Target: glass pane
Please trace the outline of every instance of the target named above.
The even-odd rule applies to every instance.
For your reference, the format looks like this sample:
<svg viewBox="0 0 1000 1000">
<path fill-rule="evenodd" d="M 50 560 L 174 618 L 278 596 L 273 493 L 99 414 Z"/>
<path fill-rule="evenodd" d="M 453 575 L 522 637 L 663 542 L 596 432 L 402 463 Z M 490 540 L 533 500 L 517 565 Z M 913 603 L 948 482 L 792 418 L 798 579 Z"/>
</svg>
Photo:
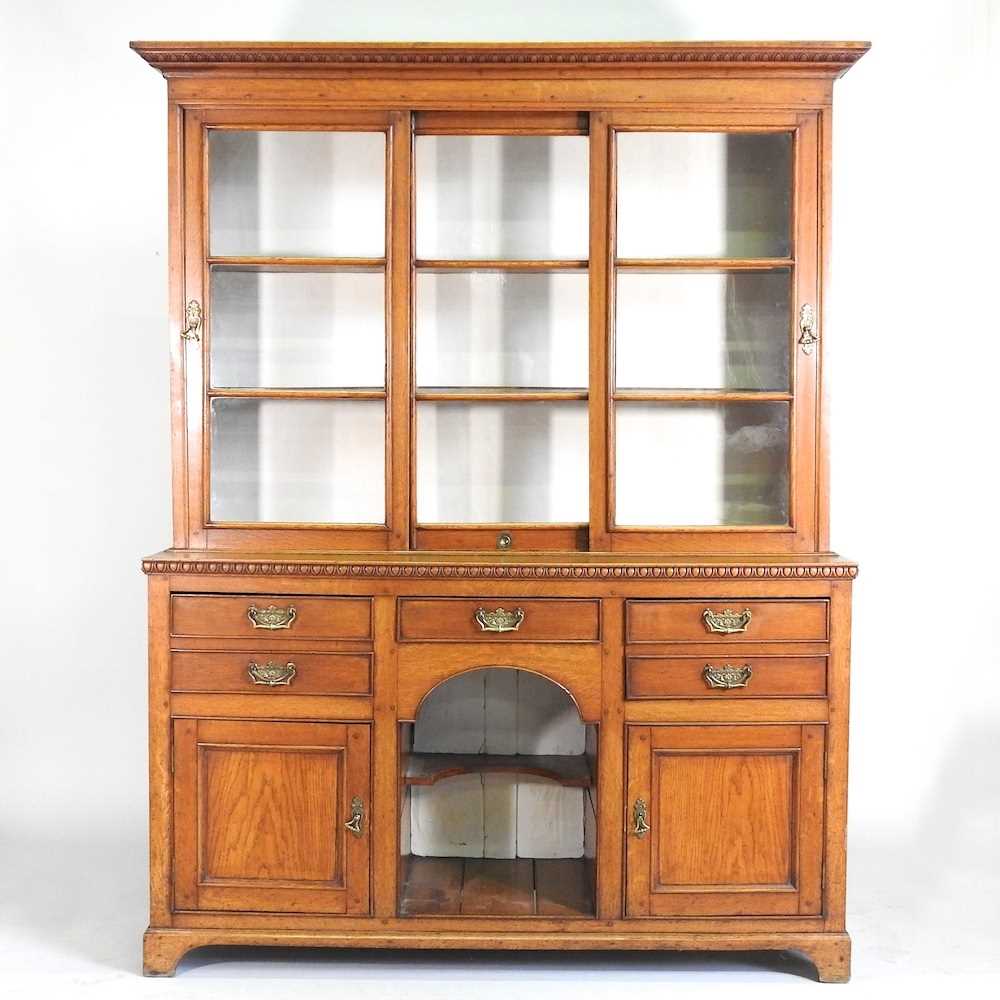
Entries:
<svg viewBox="0 0 1000 1000">
<path fill-rule="evenodd" d="M 617 135 L 617 254 L 619 258 L 748 257 L 782 257 L 790 254 L 790 209 L 792 182 L 792 133 L 747 134 L 743 133 L 636 132 Z"/>
<path fill-rule="evenodd" d="M 216 398 L 212 402 L 211 519 L 215 521 L 337 523 L 384 523 L 384 405 L 382 401 Z"/>
<path fill-rule="evenodd" d="M 789 406 L 785 402 L 700 404 L 638 403 L 622 402 L 616 405 L 616 523 L 627 526 L 786 525 L 789 512 Z"/>
<path fill-rule="evenodd" d="M 588 375 L 588 278 L 586 273 L 515 273 L 495 272 L 418 273 L 416 287 L 416 357 L 418 385 L 429 387 L 448 386 L 587 387 Z"/>
<path fill-rule="evenodd" d="M 587 522 L 589 505 L 587 404 L 583 402 L 527 403 L 424 403 L 417 405 L 417 513 L 420 523 L 446 523 Z"/>
<path fill-rule="evenodd" d="M 589 255 L 588 212 L 588 139 L 584 136 L 417 136 L 415 150 L 416 192 L 416 256 L 426 259 L 587 259 Z"/>
<path fill-rule="evenodd" d="M 210 253 L 219 256 L 301 256 L 384 257 L 385 199 L 385 134 L 380 132 L 358 133 L 319 131 L 211 131 L 209 135 Z"/>
<path fill-rule="evenodd" d="M 621 388 L 684 388 L 787 391 L 789 386 L 790 273 L 788 269 L 771 272 L 693 273 L 618 272 L 617 280 L 616 313 L 616 385 Z"/>
<path fill-rule="evenodd" d="M 253 388 L 383 387 L 385 371 L 385 324 L 384 279 L 382 272 L 264 272 L 215 268 L 212 272 L 211 373 L 213 386 Z"/>
</svg>

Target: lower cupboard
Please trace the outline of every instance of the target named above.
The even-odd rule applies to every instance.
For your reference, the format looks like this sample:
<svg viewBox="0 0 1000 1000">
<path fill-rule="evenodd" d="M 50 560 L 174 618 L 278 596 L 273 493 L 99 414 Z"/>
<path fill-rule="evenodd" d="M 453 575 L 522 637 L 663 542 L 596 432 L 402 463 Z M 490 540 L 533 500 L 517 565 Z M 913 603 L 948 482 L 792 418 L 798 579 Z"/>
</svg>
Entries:
<svg viewBox="0 0 1000 1000">
<path fill-rule="evenodd" d="M 227 581 L 225 607 L 282 611 L 283 623 L 247 636 L 194 636 L 170 629 L 172 594 L 208 604 L 221 581 L 151 576 L 151 922 L 145 938 L 144 967 L 148 974 L 170 974 L 186 951 L 210 944 L 302 945 L 373 948 L 799 950 L 809 956 L 826 982 L 847 978 L 850 947 L 843 916 L 847 650 L 840 633 L 849 606 L 850 584 L 827 582 L 656 585 L 616 595 L 587 583 L 485 589 L 482 581 L 433 588 L 472 599 L 431 602 L 446 612 L 511 628 L 544 602 L 546 636 L 525 641 L 476 626 L 475 640 L 416 637 L 399 631 L 400 595 L 367 590 L 364 581 L 309 581 L 310 604 L 299 579 L 269 579 L 267 593 L 237 591 L 243 580 Z M 797 622 L 799 594 L 828 608 L 830 641 L 787 639 L 774 615 L 765 639 L 755 632 L 756 620 L 729 635 L 705 630 L 703 641 L 676 641 L 667 627 L 679 614 L 702 621 L 706 611 L 745 614 L 769 600 Z M 312 610 L 360 605 L 371 607 L 371 639 L 341 639 L 336 614 L 313 623 Z M 627 622 L 641 619 L 649 592 L 658 612 L 635 642 L 628 642 Z M 596 616 L 581 637 L 579 606 Z M 686 594 L 678 612 L 668 606 L 674 591 Z"/>
</svg>

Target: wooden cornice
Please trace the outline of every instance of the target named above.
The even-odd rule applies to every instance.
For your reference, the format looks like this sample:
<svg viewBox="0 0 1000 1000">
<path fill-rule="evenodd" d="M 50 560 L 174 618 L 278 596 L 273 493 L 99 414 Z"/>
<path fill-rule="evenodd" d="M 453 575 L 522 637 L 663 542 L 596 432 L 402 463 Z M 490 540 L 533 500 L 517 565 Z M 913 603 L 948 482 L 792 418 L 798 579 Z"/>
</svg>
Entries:
<svg viewBox="0 0 1000 1000">
<path fill-rule="evenodd" d="M 603 553 L 494 554 L 427 552 L 281 554 L 229 553 L 220 551 L 168 550 L 144 559 L 141 566 L 146 574 L 170 574 L 424 579 L 623 580 L 703 578 L 710 579 L 853 579 L 857 574 L 857 564 L 830 553 L 800 555 L 691 557 L 628 556 Z"/>
<path fill-rule="evenodd" d="M 460 69 L 530 71 L 544 75 L 548 73 L 589 72 L 605 68 L 682 71 L 777 69 L 840 76 L 869 49 L 869 43 L 856 41 L 648 42 L 482 43 L 221 42 L 132 41 L 131 47 L 148 63 L 166 75 L 202 73 L 226 76 L 243 72 L 361 71 Z"/>
</svg>

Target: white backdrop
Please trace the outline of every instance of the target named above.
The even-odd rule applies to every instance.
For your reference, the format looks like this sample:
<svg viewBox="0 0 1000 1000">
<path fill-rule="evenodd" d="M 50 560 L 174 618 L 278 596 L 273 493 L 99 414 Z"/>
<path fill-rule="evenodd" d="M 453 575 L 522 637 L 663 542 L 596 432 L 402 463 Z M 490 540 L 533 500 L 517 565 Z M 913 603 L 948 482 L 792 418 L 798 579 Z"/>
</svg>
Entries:
<svg viewBox="0 0 1000 1000">
<path fill-rule="evenodd" d="M 836 87 L 833 281 L 824 335 L 832 383 L 833 547 L 862 562 L 856 597 L 851 793 L 851 925 L 856 941 L 854 993 L 932 984 L 937 973 L 963 974 L 962 997 L 999 989 L 1000 844 L 1000 639 L 997 363 L 997 123 L 1000 5 L 990 0 L 912 2 L 693 0 L 418 0 L 185 0 L 143 5 L 122 0 L 4 0 L 0 12 L 0 404 L 3 416 L 0 710 L 0 993 L 10 995 L 199 996 L 267 995 L 266 979 L 285 976 L 297 995 L 348 987 L 365 997 L 390 992 L 393 978 L 424 996 L 473 988 L 483 996 L 544 987 L 547 992 L 629 989 L 634 993 L 726 981 L 752 992 L 810 985 L 774 959 L 586 958 L 395 958 L 372 964 L 363 956 L 193 959 L 175 985 L 135 979 L 145 900 L 145 593 L 139 558 L 170 543 L 166 291 L 165 83 L 126 47 L 129 39 L 871 39 L 874 48 Z"/>
</svg>

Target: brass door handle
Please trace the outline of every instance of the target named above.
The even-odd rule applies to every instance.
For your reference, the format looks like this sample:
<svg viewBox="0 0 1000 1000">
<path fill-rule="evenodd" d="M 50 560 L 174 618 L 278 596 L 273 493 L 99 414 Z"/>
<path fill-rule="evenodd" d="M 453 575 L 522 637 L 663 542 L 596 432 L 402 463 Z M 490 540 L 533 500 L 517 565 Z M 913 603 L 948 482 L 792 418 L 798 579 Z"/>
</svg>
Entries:
<svg viewBox="0 0 1000 1000">
<path fill-rule="evenodd" d="M 635 801 L 633 808 L 633 833 L 638 839 L 642 839 L 651 829 L 647 821 L 647 807 L 646 802 L 640 798 Z"/>
<path fill-rule="evenodd" d="M 799 322 L 800 336 L 798 343 L 801 347 L 804 354 L 808 355 L 812 354 L 813 346 L 818 342 L 819 338 L 816 332 L 816 320 L 813 306 L 805 302 L 801 307 L 799 315 Z"/>
<path fill-rule="evenodd" d="M 345 828 L 355 836 L 359 838 L 363 836 L 362 826 L 364 815 L 364 807 L 363 800 L 358 796 L 354 796 L 351 803 L 351 816 L 345 824 Z"/>
<path fill-rule="evenodd" d="M 752 618 L 751 609 L 745 609 L 741 613 L 728 608 L 719 613 L 706 608 L 702 616 L 708 631 L 713 633 L 730 634 L 746 632 Z"/>
<path fill-rule="evenodd" d="M 187 304 L 185 312 L 186 324 L 185 328 L 181 330 L 180 335 L 182 339 L 190 341 L 196 341 L 200 340 L 198 332 L 202 324 L 203 317 L 202 308 L 199 302 L 195 300 L 190 300 Z"/>
<path fill-rule="evenodd" d="M 248 617 L 254 628 L 269 630 L 289 629 L 296 619 L 296 610 L 292 605 L 282 609 L 274 605 L 261 609 L 251 605 L 247 612 Z"/>
<path fill-rule="evenodd" d="M 271 686 L 289 686 L 296 675 L 296 668 L 293 662 L 281 664 L 270 661 L 262 665 L 252 661 L 248 665 L 248 674 L 252 682 L 256 685 Z"/>
<path fill-rule="evenodd" d="M 752 675 L 752 668 L 750 664 L 745 664 L 741 667 L 726 664 L 722 666 L 714 666 L 706 664 L 703 673 L 707 686 L 711 688 L 730 689 L 747 687 Z"/>
<path fill-rule="evenodd" d="M 524 620 L 526 614 L 522 608 L 517 608 L 511 611 L 499 607 L 491 611 L 479 606 L 475 613 L 475 619 L 483 632 L 506 632 L 517 631 Z"/>
</svg>

